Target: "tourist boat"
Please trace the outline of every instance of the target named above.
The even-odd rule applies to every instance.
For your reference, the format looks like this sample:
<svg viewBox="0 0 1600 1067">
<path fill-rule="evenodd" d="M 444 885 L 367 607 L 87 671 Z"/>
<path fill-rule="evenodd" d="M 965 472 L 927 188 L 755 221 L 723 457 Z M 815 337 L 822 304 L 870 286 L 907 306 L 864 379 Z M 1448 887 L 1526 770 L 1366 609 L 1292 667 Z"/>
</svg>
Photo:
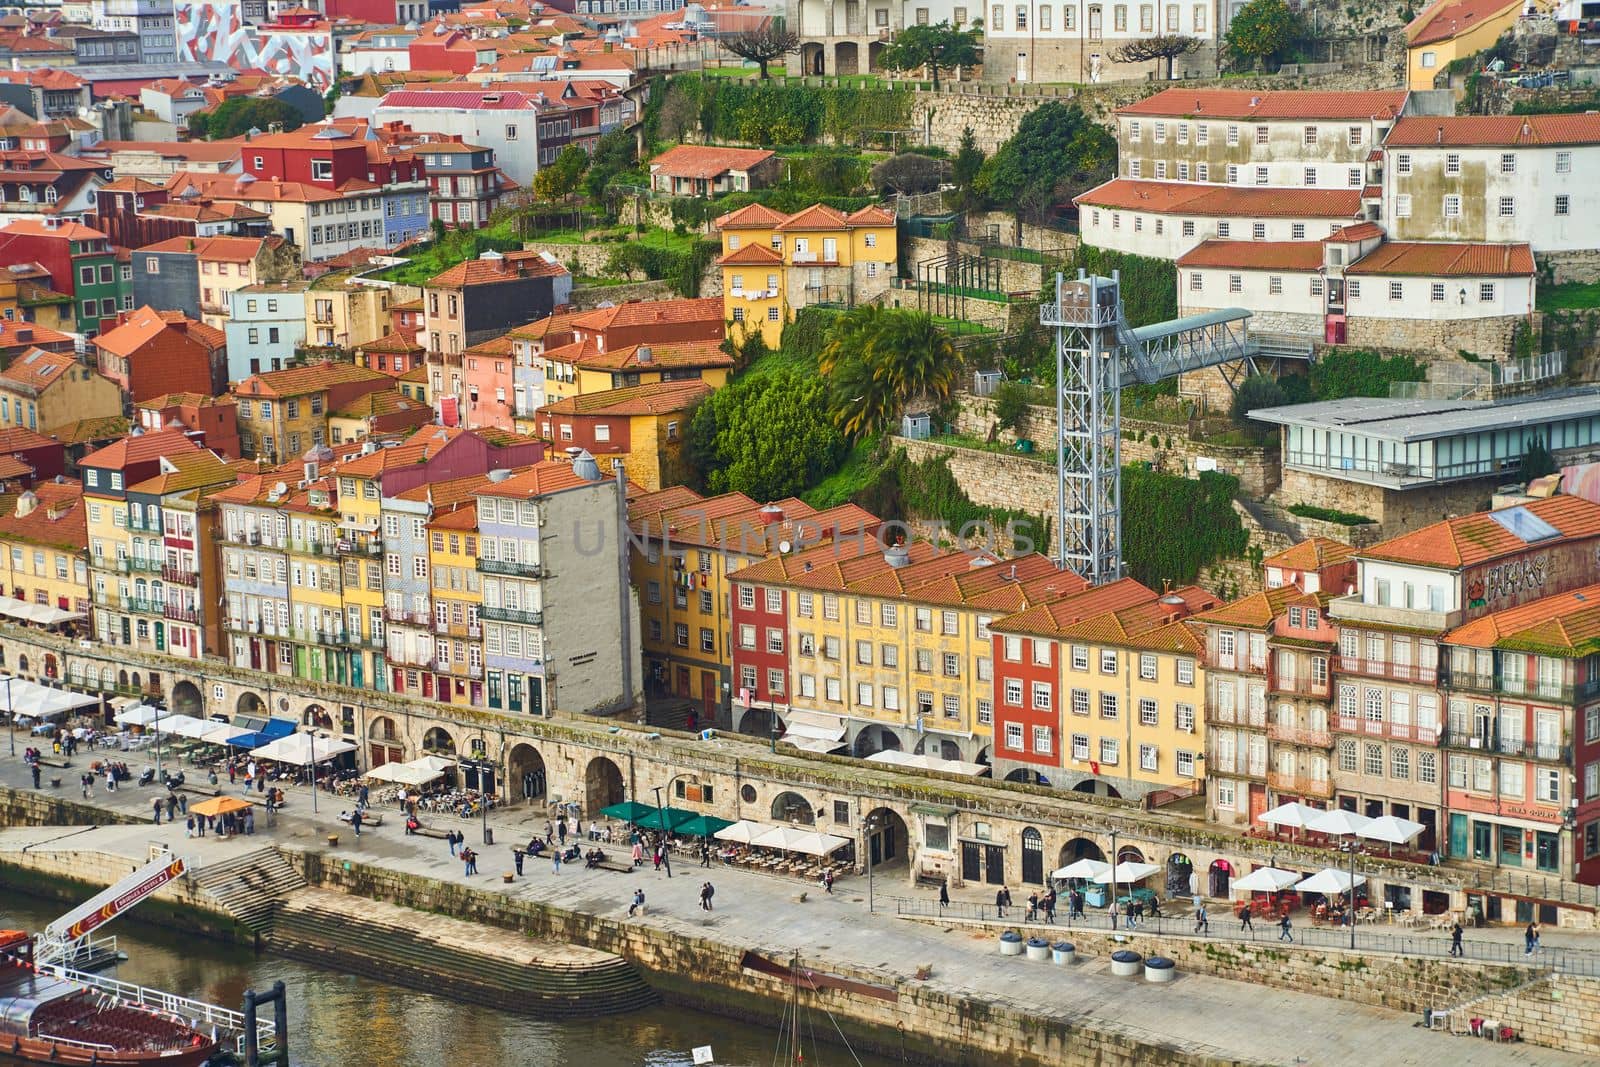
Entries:
<svg viewBox="0 0 1600 1067">
<path fill-rule="evenodd" d="M 52 974 L 34 964 L 32 936 L 23 931 L 0 930 L 0 1056 L 28 1063 L 106 1067 L 135 1067 L 154 1064 L 163 1067 L 202 1067 L 219 1051 L 218 1041 L 199 1032 L 183 1018 L 150 1007 L 128 1003 L 108 992 Z"/>
</svg>

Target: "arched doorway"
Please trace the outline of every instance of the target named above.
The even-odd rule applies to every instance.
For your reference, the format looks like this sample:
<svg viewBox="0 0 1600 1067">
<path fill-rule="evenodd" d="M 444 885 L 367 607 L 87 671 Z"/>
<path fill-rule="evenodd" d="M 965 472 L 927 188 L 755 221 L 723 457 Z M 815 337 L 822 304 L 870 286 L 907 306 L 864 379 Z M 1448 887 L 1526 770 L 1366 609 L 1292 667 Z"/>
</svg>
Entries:
<svg viewBox="0 0 1600 1067">
<path fill-rule="evenodd" d="M 763 708 L 748 708 L 740 719 L 736 732 L 745 735 L 767 739 L 775 735 L 781 737 L 785 729 L 782 719 L 771 709 Z M 772 728 L 776 722 L 776 731 Z"/>
<path fill-rule="evenodd" d="M 888 807 L 880 807 L 868 813 L 863 823 L 863 830 L 873 869 L 894 868 L 909 863 L 909 837 L 905 823 L 898 813 Z"/>
<path fill-rule="evenodd" d="M 204 718 L 202 693 L 196 685 L 187 681 L 179 681 L 174 684 L 170 699 L 171 710 L 178 714 L 185 714 L 199 718 Z"/>
<path fill-rule="evenodd" d="M 1229 890 L 1233 869 L 1230 862 L 1224 859 L 1217 859 L 1210 866 L 1208 876 L 1207 896 L 1218 898 L 1226 898 L 1229 894 Z"/>
<path fill-rule="evenodd" d="M 1090 778 L 1079 782 L 1073 787 L 1073 791 L 1116 799 L 1120 799 L 1120 792 L 1114 787 L 1100 779 Z"/>
<path fill-rule="evenodd" d="M 625 795 L 624 779 L 618 765 L 606 757 L 595 757 L 589 763 L 585 772 L 585 806 L 591 819 L 603 808 L 623 802 Z"/>
<path fill-rule="evenodd" d="M 333 727 L 333 718 L 326 708 L 319 704 L 312 704 L 307 707 L 302 716 L 302 725 L 310 728 L 327 730 L 331 731 Z"/>
<path fill-rule="evenodd" d="M 1117 850 L 1117 864 L 1144 863 L 1146 858 L 1140 849 L 1131 845 L 1122 845 Z"/>
<path fill-rule="evenodd" d="M 546 768 L 541 754 L 531 744 L 519 743 L 512 748 L 509 758 L 510 790 L 514 797 L 530 803 L 547 795 L 548 787 Z"/>
<path fill-rule="evenodd" d="M 1043 843 L 1042 836 L 1035 828 L 1027 827 L 1022 834 L 1021 880 L 1027 884 L 1044 885 L 1044 876 Z"/>
<path fill-rule="evenodd" d="M 813 43 L 808 43 L 802 46 L 802 55 L 803 73 L 810 75 L 822 75 L 826 74 L 825 65 L 825 49 L 821 44 Z"/>
<path fill-rule="evenodd" d="M 899 751 L 903 748 L 900 739 L 891 729 L 877 725 L 868 725 L 858 734 L 852 746 L 853 754 L 858 757 L 865 757 L 879 751 Z"/>
<path fill-rule="evenodd" d="M 240 694 L 236 703 L 236 713 L 241 715 L 262 716 L 266 714 L 266 705 L 259 695 L 251 691 L 247 691 Z"/>
<path fill-rule="evenodd" d="M 424 752 L 445 755 L 453 755 L 456 750 L 455 742 L 451 734 L 441 727 L 436 726 L 429 729 L 422 740 L 422 748 Z"/>
<path fill-rule="evenodd" d="M 856 42 L 846 42 L 835 44 L 835 75 L 853 75 L 858 73 L 859 59 L 859 48 Z"/>
<path fill-rule="evenodd" d="M 1008 772 L 1003 781 L 1023 784 L 1049 786 L 1049 781 L 1045 776 L 1036 771 L 1025 768 L 1017 768 Z"/>
<path fill-rule="evenodd" d="M 1063 867 L 1083 859 L 1088 859 L 1104 862 L 1105 854 L 1101 847 L 1091 839 L 1079 837 L 1069 840 L 1061 849 L 1058 855 L 1058 867 Z"/>
<path fill-rule="evenodd" d="M 57 678 L 59 674 L 57 657 L 52 653 L 46 653 L 44 657 L 44 677 L 52 679 Z"/>
<path fill-rule="evenodd" d="M 869 42 L 868 49 L 868 67 L 869 71 L 876 71 L 881 70 L 881 54 L 887 47 L 885 43 L 879 41 Z"/>
<path fill-rule="evenodd" d="M 771 817 L 773 821 L 811 826 L 815 824 L 815 815 L 813 806 L 800 794 L 790 791 L 785 791 L 774 797 L 771 807 Z"/>
<path fill-rule="evenodd" d="M 404 762 L 403 749 L 394 720 L 387 716 L 378 716 L 371 721 L 368 732 L 369 746 L 369 767 L 377 767 L 387 763 Z"/>
<path fill-rule="evenodd" d="M 1170 896 L 1186 896 L 1190 894 L 1193 865 L 1191 860 L 1183 853 L 1173 853 L 1167 858 L 1165 877 L 1166 892 Z"/>
<path fill-rule="evenodd" d="M 915 754 L 920 755 L 927 754 L 943 759 L 956 761 L 962 759 L 960 748 L 958 743 L 951 739 L 927 736 L 923 736 L 918 741 L 914 750 Z"/>
</svg>

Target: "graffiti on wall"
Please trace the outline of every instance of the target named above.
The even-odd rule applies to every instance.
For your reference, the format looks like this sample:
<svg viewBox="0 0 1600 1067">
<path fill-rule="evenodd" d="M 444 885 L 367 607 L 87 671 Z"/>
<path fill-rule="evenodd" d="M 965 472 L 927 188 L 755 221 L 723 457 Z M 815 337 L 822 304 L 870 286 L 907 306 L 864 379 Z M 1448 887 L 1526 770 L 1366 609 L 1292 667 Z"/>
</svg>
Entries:
<svg viewBox="0 0 1600 1067">
<path fill-rule="evenodd" d="M 334 50 L 330 33 L 325 30 L 285 29 L 252 26 L 245 22 L 239 0 L 176 0 L 174 11 L 180 57 L 199 62 L 222 62 L 239 71 L 251 70 L 296 77 L 321 94 L 332 87 Z"/>
</svg>

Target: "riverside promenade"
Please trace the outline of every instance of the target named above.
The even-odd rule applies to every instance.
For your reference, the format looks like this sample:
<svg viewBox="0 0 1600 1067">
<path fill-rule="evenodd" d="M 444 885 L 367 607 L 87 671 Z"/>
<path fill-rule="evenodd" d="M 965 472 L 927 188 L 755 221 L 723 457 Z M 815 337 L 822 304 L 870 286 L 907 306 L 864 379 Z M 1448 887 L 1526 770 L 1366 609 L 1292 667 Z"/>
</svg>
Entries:
<svg viewBox="0 0 1600 1067">
<path fill-rule="evenodd" d="M 556 875 L 548 861 L 528 861 L 525 876 L 505 885 L 500 875 L 513 869 L 510 842 L 524 842 L 547 821 L 544 810 L 513 809 L 490 816 L 497 845 L 482 846 L 479 822 L 434 817 L 433 824 L 461 830 L 482 856 L 479 875 L 469 880 L 442 840 L 404 835 L 397 816 L 356 839 L 335 817 L 346 802 L 323 794 L 313 815 L 308 790 L 290 789 L 289 808 L 270 826 L 259 816 L 253 838 L 186 840 L 182 823 L 151 826 L 149 805 L 159 791 L 129 785 L 109 795 L 99 786 L 89 803 L 143 821 L 136 825 L 110 825 L 71 834 L 65 828 L 17 828 L 0 832 L 0 863 L 12 852 L 90 851 L 142 860 L 157 841 L 204 865 L 266 847 L 324 853 L 330 860 L 343 860 L 579 912 L 784 958 L 798 950 L 807 966 L 877 973 L 886 984 L 905 983 L 922 967 L 931 967 L 930 987 L 1012 1008 L 1037 1018 L 1078 1023 L 1197 1058 L 1249 1064 L 1431 1064 L 1447 1058 L 1458 1064 L 1547 1064 L 1556 1067 L 1593 1062 L 1585 1057 L 1522 1044 L 1502 1045 L 1423 1031 L 1414 1014 L 1194 973 L 1166 986 L 1112 977 L 1102 954 L 1069 968 L 999 956 L 993 931 L 905 921 L 894 916 L 892 906 L 867 913 L 865 878 L 843 879 L 831 895 L 794 881 L 715 865 L 709 870 L 678 860 L 671 878 L 648 867 L 628 874 L 564 865 Z M 31 792 L 21 760 L 0 759 L 0 784 Z M 627 904 L 636 887 L 647 893 L 647 914 L 627 920 Z M 699 885 L 709 878 L 717 887 L 714 912 L 699 908 Z M 905 895 L 903 870 L 899 880 L 878 879 L 879 893 Z M 72 770 L 58 792 L 64 800 L 80 800 Z M 325 837 L 337 832 L 339 844 L 329 850 Z"/>
</svg>

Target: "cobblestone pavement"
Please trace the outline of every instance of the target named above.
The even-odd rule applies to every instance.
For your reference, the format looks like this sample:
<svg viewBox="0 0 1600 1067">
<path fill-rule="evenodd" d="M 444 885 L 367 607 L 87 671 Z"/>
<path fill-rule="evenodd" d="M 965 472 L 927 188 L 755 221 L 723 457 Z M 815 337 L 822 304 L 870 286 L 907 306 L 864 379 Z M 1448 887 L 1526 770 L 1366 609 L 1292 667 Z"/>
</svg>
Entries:
<svg viewBox="0 0 1600 1067">
<path fill-rule="evenodd" d="M 1537 1064 L 1559 1067 L 1593 1062 L 1582 1057 L 1524 1045 L 1498 1045 L 1423 1031 L 1413 1015 L 1305 994 L 1196 975 L 1185 975 L 1169 986 L 1110 977 L 1103 957 L 1065 969 L 997 954 L 993 933 L 904 922 L 883 911 L 867 913 L 864 879 L 843 879 L 832 894 L 777 876 L 678 861 L 671 876 L 645 868 L 631 875 L 566 865 L 554 875 L 548 862 L 528 861 L 525 877 L 505 886 L 498 875 L 512 869 L 511 841 L 523 841 L 546 821 L 546 812 L 513 809 L 490 816 L 497 845 L 483 847 L 476 821 L 440 820 L 463 830 L 482 855 L 476 888 L 622 919 L 634 888 L 644 888 L 648 905 L 644 923 L 690 935 L 715 938 L 778 956 L 796 951 L 821 970 L 833 959 L 903 978 L 931 964 L 933 985 L 960 994 L 1003 1001 L 1037 1017 L 1092 1020 L 1092 1024 L 1242 1062 L 1280 1064 L 1433 1064 L 1447 1057 L 1454 1065 Z M 0 850 L 92 849 L 142 859 L 152 841 L 164 841 L 203 863 L 268 845 L 292 849 L 322 849 L 327 832 L 340 832 L 339 851 L 367 863 L 443 880 L 463 879 L 462 866 L 439 839 L 403 836 L 398 817 L 365 832 L 358 843 L 336 817 L 350 802 L 323 794 L 313 815 L 308 789 L 289 789 L 289 807 L 270 828 L 260 819 L 252 839 L 184 841 L 182 826 L 107 826 L 67 838 L 62 828 L 22 828 L 0 832 Z M 92 802 L 146 817 L 155 792 L 126 785 L 113 795 L 98 787 Z M 0 759 L 0 782 L 26 788 L 28 778 L 20 760 Z M 876 881 L 877 890 L 907 892 L 904 868 L 889 868 Z M 713 913 L 698 908 L 698 888 L 708 877 L 717 888 Z M 63 772 L 63 794 L 77 799 L 76 770 Z"/>
</svg>

